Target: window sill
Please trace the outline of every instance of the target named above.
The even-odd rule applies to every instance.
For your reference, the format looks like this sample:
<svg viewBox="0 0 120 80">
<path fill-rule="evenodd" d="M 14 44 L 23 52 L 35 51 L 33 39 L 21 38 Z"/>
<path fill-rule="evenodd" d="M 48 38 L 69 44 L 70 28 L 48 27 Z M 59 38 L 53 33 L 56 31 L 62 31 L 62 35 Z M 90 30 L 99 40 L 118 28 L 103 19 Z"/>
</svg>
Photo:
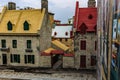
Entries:
<svg viewBox="0 0 120 80">
<path fill-rule="evenodd" d="M 33 50 L 31 49 L 25 49 L 25 52 L 33 52 Z"/>
</svg>

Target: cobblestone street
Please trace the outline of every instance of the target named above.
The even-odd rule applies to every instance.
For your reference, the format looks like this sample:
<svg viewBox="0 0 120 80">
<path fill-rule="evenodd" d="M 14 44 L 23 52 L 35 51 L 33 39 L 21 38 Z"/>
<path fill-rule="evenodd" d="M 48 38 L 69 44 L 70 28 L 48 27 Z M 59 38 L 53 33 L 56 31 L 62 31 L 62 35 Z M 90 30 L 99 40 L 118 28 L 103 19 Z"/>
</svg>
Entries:
<svg viewBox="0 0 120 80">
<path fill-rule="evenodd" d="M 63 72 L 58 72 L 50 74 L 44 74 L 38 73 L 34 73 L 20 72 L 15 72 L 11 70 L 11 71 L 4 70 L 2 71 L 1 69 L 0 74 L 0 80 L 96 80 L 96 75 L 93 71 L 93 74 L 80 72 L 65 72 L 61 73 Z"/>
</svg>

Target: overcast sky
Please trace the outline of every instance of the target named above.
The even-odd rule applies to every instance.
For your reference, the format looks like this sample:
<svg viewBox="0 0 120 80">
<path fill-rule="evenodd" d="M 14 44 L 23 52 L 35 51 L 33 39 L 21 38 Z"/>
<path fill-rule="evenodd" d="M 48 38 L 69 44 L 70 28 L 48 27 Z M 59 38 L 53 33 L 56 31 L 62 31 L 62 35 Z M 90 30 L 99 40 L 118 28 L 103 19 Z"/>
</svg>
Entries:
<svg viewBox="0 0 120 80">
<path fill-rule="evenodd" d="M 70 17 L 74 16 L 75 11 L 75 7 L 76 1 L 80 1 L 79 2 L 80 7 L 87 7 L 87 4 L 88 0 L 48 0 L 49 2 L 49 11 L 55 14 L 55 19 L 57 20 L 61 20 L 63 24 L 64 23 L 67 22 L 68 18 L 72 18 Z M 7 4 L 9 1 L 16 2 L 16 5 L 20 7 L 20 8 L 29 7 L 27 6 L 35 8 L 41 8 L 41 0 L 0 0 L 0 6 L 2 6 L 7 5 Z"/>
</svg>

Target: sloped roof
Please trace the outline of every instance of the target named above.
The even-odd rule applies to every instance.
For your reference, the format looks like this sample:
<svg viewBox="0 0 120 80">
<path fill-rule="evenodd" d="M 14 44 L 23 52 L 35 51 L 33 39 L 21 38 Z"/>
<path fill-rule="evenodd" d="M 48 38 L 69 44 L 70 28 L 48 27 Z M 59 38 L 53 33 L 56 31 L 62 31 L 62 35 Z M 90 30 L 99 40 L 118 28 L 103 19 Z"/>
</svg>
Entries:
<svg viewBox="0 0 120 80">
<path fill-rule="evenodd" d="M 1 13 L 2 14 L 3 14 L 1 18 L 2 18 L 0 22 L 0 33 L 3 34 L 1 33 L 6 34 L 6 33 L 9 34 L 15 34 L 13 33 L 17 34 L 21 33 L 20 34 L 24 33 L 22 34 L 27 33 L 25 34 L 29 33 L 29 34 L 33 33 L 37 33 L 37 31 L 41 29 L 41 27 L 43 20 L 45 12 L 45 10 L 44 8 L 41 12 L 41 9 L 33 9 L 31 10 L 7 10 Z M 26 21 L 29 23 L 30 27 L 28 31 L 25 31 L 23 27 L 23 23 Z M 11 22 L 13 26 L 13 30 L 12 31 L 8 31 L 7 27 L 7 23 L 10 21 Z"/>
<path fill-rule="evenodd" d="M 66 51 L 70 48 L 68 47 L 64 44 L 57 40 L 53 40 L 55 41 L 52 41 L 52 45 L 53 44 L 63 50 Z"/>
<path fill-rule="evenodd" d="M 65 26 L 55 26 L 55 27 L 52 31 L 52 37 L 55 38 L 70 38 L 70 33 L 72 30 L 72 26 L 67 26 L 69 25 Z M 68 34 L 69 35 L 66 35 L 66 31 Z M 56 35 L 53 34 L 56 32 Z"/>
<path fill-rule="evenodd" d="M 77 2 L 76 5 L 75 18 L 74 23 L 74 27 L 78 30 L 76 31 L 80 31 L 80 27 L 82 23 L 83 25 L 83 23 L 88 27 L 87 31 L 95 31 L 95 27 L 97 24 L 97 8 L 79 8 L 79 2 Z"/>
<path fill-rule="evenodd" d="M 51 51 L 56 50 L 53 48 L 49 48 L 43 52 L 47 53 L 45 54 L 51 54 Z"/>
</svg>

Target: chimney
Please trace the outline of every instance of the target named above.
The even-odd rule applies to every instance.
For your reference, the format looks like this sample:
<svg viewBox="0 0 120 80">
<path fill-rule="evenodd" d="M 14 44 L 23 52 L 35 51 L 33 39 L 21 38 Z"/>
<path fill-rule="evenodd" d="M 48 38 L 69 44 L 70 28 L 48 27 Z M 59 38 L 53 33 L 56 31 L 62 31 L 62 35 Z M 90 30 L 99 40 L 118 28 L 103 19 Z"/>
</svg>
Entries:
<svg viewBox="0 0 120 80">
<path fill-rule="evenodd" d="M 41 6 L 42 10 L 44 7 L 48 13 L 48 0 L 41 0 Z"/>
<path fill-rule="evenodd" d="M 88 7 L 92 7 L 92 8 L 96 7 L 96 1 L 94 0 L 88 0 Z"/>
<path fill-rule="evenodd" d="M 12 2 L 8 2 L 8 10 L 16 10 L 16 3 Z"/>
</svg>

